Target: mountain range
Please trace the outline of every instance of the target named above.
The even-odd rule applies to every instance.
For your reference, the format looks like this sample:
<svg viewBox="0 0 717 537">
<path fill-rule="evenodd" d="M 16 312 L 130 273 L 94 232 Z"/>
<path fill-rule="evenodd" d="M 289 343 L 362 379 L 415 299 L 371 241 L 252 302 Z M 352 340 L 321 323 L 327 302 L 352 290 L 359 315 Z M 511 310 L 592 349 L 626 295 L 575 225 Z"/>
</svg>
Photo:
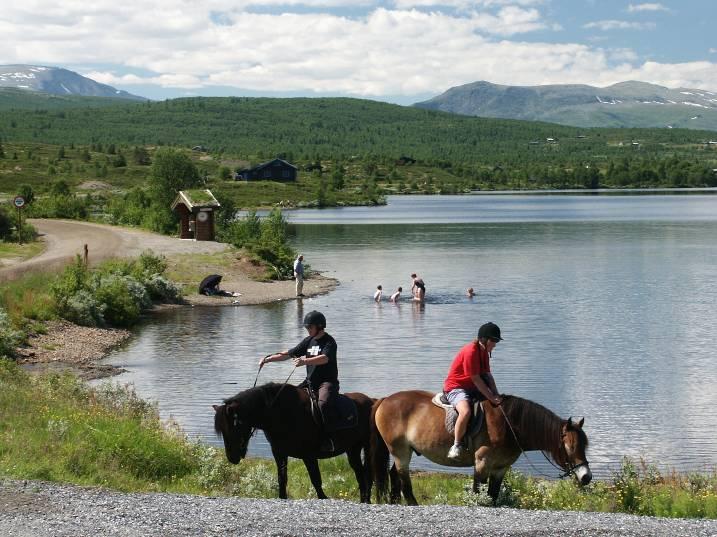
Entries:
<svg viewBox="0 0 717 537">
<path fill-rule="evenodd" d="M 0 65 L 0 87 L 14 88 L 54 95 L 71 96 L 102 97 L 139 101 L 146 101 L 146 99 L 95 81 L 70 70 L 54 67 L 31 65 Z"/>
<path fill-rule="evenodd" d="M 717 92 L 685 88 L 672 89 L 652 84 L 635 81 L 622 82 L 604 88 L 582 85 L 506 86 L 480 81 L 449 89 L 442 94 L 427 101 L 416 103 L 416 107 L 471 116 L 542 121 L 580 127 L 651 127 L 717 130 Z"/>
</svg>

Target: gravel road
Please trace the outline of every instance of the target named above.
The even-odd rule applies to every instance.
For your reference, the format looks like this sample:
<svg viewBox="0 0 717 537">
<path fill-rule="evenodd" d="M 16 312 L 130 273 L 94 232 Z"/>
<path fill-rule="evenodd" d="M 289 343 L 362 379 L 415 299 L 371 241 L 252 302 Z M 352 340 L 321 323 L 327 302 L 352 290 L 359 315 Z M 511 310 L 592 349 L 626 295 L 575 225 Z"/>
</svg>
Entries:
<svg viewBox="0 0 717 537">
<path fill-rule="evenodd" d="M 38 482 L 2 481 L 0 485 L 0 535 L 8 537 L 145 536 L 211 536 L 232 535 L 313 536 L 328 537 L 349 535 L 364 536 L 458 536 L 481 535 L 535 537 L 562 536 L 641 536 L 690 537 L 717 536 L 717 521 L 666 519 L 611 514 L 537 511 L 439 506 L 414 507 L 360 504 L 330 500 L 310 500 L 292 501 L 219 498 L 163 494 L 127 494 L 95 488 L 87 488 Z"/>
<path fill-rule="evenodd" d="M 148 249 L 167 255 L 189 253 L 211 253 L 225 250 L 227 245 L 214 242 L 181 240 L 145 231 L 85 222 L 60 220 L 30 219 L 29 222 L 36 228 L 46 244 L 46 250 L 41 254 L 28 260 L 0 269 L 0 281 L 12 279 L 29 270 L 45 270 L 58 268 L 68 263 L 78 254 L 82 255 L 84 243 L 88 245 L 90 263 L 94 264 L 109 257 L 122 256 L 129 257 L 134 256 Z"/>
</svg>

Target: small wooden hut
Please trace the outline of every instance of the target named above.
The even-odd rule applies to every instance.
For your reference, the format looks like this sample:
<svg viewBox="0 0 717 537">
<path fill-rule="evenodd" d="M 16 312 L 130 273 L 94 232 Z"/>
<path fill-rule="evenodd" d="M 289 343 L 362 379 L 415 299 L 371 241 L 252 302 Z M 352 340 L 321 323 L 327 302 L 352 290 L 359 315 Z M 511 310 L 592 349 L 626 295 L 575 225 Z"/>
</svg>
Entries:
<svg viewBox="0 0 717 537">
<path fill-rule="evenodd" d="M 192 239 L 200 241 L 215 241 L 215 227 L 214 223 L 216 210 L 220 208 L 220 205 L 209 189 L 181 190 L 170 208 L 180 216 L 180 239 Z"/>
</svg>

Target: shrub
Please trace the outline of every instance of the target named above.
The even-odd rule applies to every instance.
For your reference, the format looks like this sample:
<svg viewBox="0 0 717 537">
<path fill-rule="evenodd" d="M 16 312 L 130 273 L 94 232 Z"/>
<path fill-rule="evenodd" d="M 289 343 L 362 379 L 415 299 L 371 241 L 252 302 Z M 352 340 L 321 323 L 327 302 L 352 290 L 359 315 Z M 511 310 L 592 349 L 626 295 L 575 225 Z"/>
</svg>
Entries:
<svg viewBox="0 0 717 537">
<path fill-rule="evenodd" d="M 250 211 L 244 218 L 230 223 L 224 231 L 222 238 L 239 248 L 243 248 L 256 256 L 270 267 L 274 279 L 285 279 L 291 277 L 293 269 L 293 263 L 296 253 L 289 244 L 287 236 L 288 224 L 280 209 L 273 209 L 269 215 L 262 220 L 257 215 L 255 211 Z"/>
<path fill-rule="evenodd" d="M 0 240 L 6 240 L 11 238 L 15 221 L 8 211 L 4 207 L 0 206 Z"/>
<path fill-rule="evenodd" d="M 138 320 L 140 313 L 140 307 L 137 297 L 134 296 L 128 285 L 126 277 L 119 275 L 108 275 L 100 279 L 96 288 L 94 294 L 98 301 L 106 306 L 104 313 L 105 321 L 111 325 L 125 327 L 133 325 Z"/>
<path fill-rule="evenodd" d="M 179 302 L 182 295 L 181 291 L 175 284 L 159 274 L 154 274 L 145 281 L 146 289 L 152 299 L 170 302 Z"/>
<path fill-rule="evenodd" d="M 139 273 L 148 277 L 154 275 L 161 275 L 167 270 L 167 264 L 166 257 L 162 255 L 156 255 L 151 250 L 147 250 L 141 253 L 136 263 Z M 142 280 L 145 278 L 140 278 L 138 279 Z"/>
<path fill-rule="evenodd" d="M 57 310 L 60 315 L 64 315 L 69 299 L 80 291 L 86 288 L 89 276 L 89 271 L 78 254 L 74 263 L 66 267 L 51 287 L 51 292 L 55 300 Z"/>
<path fill-rule="evenodd" d="M 105 326 L 104 313 L 106 309 L 106 305 L 99 302 L 92 293 L 86 290 L 80 290 L 68 299 L 62 313 L 63 317 L 70 321 L 83 326 Z"/>
<path fill-rule="evenodd" d="M 9 318 L 4 309 L 0 308 L 0 357 L 8 357 L 13 355 L 16 347 L 20 344 L 22 338 L 22 334 L 13 328 Z"/>
</svg>

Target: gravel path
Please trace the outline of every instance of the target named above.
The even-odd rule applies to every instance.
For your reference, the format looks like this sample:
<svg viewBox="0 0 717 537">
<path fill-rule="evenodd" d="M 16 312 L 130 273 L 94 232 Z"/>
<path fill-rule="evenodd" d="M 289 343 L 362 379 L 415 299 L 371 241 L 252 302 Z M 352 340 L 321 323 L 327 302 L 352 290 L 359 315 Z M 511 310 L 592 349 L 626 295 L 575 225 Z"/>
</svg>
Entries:
<svg viewBox="0 0 717 537">
<path fill-rule="evenodd" d="M 38 231 L 47 245 L 46 250 L 41 254 L 28 260 L 0 269 L 0 281 L 12 279 L 29 270 L 41 270 L 56 269 L 68 263 L 78 254 L 82 255 L 84 244 L 88 244 L 89 258 L 92 265 L 109 257 L 122 256 L 128 257 L 135 256 L 148 249 L 165 255 L 191 253 L 213 253 L 225 250 L 227 245 L 209 241 L 196 241 L 182 240 L 145 231 L 79 221 L 36 219 L 28 220 Z"/>
<path fill-rule="evenodd" d="M 359 504 L 332 500 L 321 501 L 315 500 L 287 501 L 232 498 L 211 498 L 183 495 L 157 494 L 131 494 L 38 482 L 0 481 L 0 535 L 9 537 L 142 536 L 210 536 L 231 535 L 314 536 L 327 537 L 348 535 L 365 536 L 415 536 L 419 535 L 446 536 L 490 535 L 531 537 L 544 536 L 643 536 L 690 537 L 717 536 L 717 521 L 661 519 L 625 515 L 438 506 L 413 507 Z"/>
</svg>

